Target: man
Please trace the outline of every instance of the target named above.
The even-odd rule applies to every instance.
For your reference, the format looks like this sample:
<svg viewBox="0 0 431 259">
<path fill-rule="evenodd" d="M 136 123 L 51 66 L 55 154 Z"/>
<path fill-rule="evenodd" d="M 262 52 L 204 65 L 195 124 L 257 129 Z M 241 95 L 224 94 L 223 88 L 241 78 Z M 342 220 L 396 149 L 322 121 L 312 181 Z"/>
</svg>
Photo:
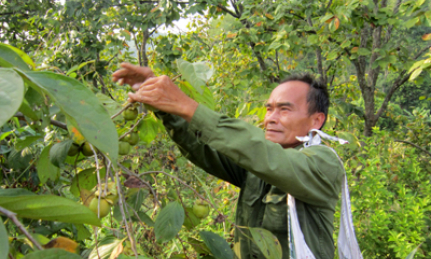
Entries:
<svg viewBox="0 0 431 259">
<path fill-rule="evenodd" d="M 208 172 L 241 188 L 237 206 L 236 224 L 240 226 L 265 228 L 273 233 L 278 239 L 283 249 L 283 258 L 289 258 L 286 194 L 288 193 L 296 199 L 296 206 L 299 222 L 307 245 L 318 259 L 334 258 L 333 223 L 335 208 L 341 188 L 344 171 L 335 154 L 328 148 L 321 146 L 313 146 L 303 149 L 296 136 L 306 136 L 311 129 L 321 129 L 325 121 L 329 104 L 327 88 L 308 76 L 290 78 L 284 81 L 273 90 L 266 105 L 267 111 L 264 122 L 266 132 L 237 119 L 233 119 L 217 113 L 197 103 L 185 94 L 166 76 L 155 77 L 150 69 L 122 63 L 122 69 L 113 74 L 113 80 L 131 85 L 137 93 L 129 93 L 129 101 L 145 103 L 159 110 L 156 114 L 163 122 L 172 139 L 178 144 L 182 153 L 191 161 Z M 241 259 L 264 258 L 258 247 L 248 237 L 249 233 L 245 230 L 235 232 L 235 242 L 239 244 Z"/>
</svg>

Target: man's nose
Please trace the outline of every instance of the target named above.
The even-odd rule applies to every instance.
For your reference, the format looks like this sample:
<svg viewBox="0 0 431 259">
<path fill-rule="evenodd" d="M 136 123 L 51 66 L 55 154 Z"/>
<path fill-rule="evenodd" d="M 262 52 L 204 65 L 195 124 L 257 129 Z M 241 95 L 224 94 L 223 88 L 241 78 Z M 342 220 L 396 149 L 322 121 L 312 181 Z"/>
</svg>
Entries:
<svg viewBox="0 0 431 259">
<path fill-rule="evenodd" d="M 279 119 L 279 116 L 278 112 L 274 111 L 270 112 L 267 112 L 265 116 L 265 121 L 268 123 L 277 123 Z"/>
</svg>

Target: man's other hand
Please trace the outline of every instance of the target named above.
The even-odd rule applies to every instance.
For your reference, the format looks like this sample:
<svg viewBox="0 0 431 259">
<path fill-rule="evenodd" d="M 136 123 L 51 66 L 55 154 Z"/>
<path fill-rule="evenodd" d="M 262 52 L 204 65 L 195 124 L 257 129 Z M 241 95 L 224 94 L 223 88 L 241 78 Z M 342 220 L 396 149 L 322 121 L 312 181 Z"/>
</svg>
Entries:
<svg viewBox="0 0 431 259">
<path fill-rule="evenodd" d="M 121 64 L 122 69 L 116 71 L 113 75 L 113 80 L 118 81 L 122 84 L 127 84 L 131 85 L 135 93 L 128 93 L 130 102 L 139 102 L 147 104 L 161 111 L 180 116 L 190 122 L 197 107 L 198 103 L 189 97 L 174 84 L 168 76 L 155 77 L 153 72 L 149 68 L 132 65 L 128 63 Z"/>
<path fill-rule="evenodd" d="M 127 84 L 131 86 L 134 91 L 137 91 L 142 84 L 148 79 L 150 78 L 154 78 L 155 76 L 151 69 L 147 67 L 142 67 L 128 63 L 123 63 L 120 65 L 121 69 L 113 73 L 112 77 L 114 82 L 118 82 L 120 85 Z"/>
</svg>

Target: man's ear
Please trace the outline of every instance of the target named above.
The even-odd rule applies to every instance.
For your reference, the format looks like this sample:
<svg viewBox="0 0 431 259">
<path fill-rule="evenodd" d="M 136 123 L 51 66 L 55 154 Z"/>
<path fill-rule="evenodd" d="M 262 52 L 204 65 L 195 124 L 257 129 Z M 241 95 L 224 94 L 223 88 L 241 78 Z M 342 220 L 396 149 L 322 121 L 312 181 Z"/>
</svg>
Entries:
<svg viewBox="0 0 431 259">
<path fill-rule="evenodd" d="M 316 112 L 316 113 L 312 115 L 312 128 L 315 129 L 319 129 L 323 126 L 326 117 L 324 113 L 320 112 Z"/>
</svg>

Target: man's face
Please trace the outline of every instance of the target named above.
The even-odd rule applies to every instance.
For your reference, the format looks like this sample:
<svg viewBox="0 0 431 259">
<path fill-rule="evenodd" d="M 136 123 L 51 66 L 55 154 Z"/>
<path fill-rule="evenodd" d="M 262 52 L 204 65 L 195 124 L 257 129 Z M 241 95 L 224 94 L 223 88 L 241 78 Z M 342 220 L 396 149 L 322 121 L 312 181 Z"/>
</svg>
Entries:
<svg viewBox="0 0 431 259">
<path fill-rule="evenodd" d="M 267 112 L 265 116 L 264 123 L 266 129 L 265 138 L 286 148 L 298 146 L 297 145 L 301 143 L 294 137 L 299 136 L 306 136 L 311 129 L 320 127 L 317 117 L 324 117 L 323 113 L 317 113 L 309 115 L 308 110 L 307 95 L 310 86 L 307 83 L 299 81 L 290 81 L 281 84 L 273 90 L 266 105 Z"/>
</svg>

